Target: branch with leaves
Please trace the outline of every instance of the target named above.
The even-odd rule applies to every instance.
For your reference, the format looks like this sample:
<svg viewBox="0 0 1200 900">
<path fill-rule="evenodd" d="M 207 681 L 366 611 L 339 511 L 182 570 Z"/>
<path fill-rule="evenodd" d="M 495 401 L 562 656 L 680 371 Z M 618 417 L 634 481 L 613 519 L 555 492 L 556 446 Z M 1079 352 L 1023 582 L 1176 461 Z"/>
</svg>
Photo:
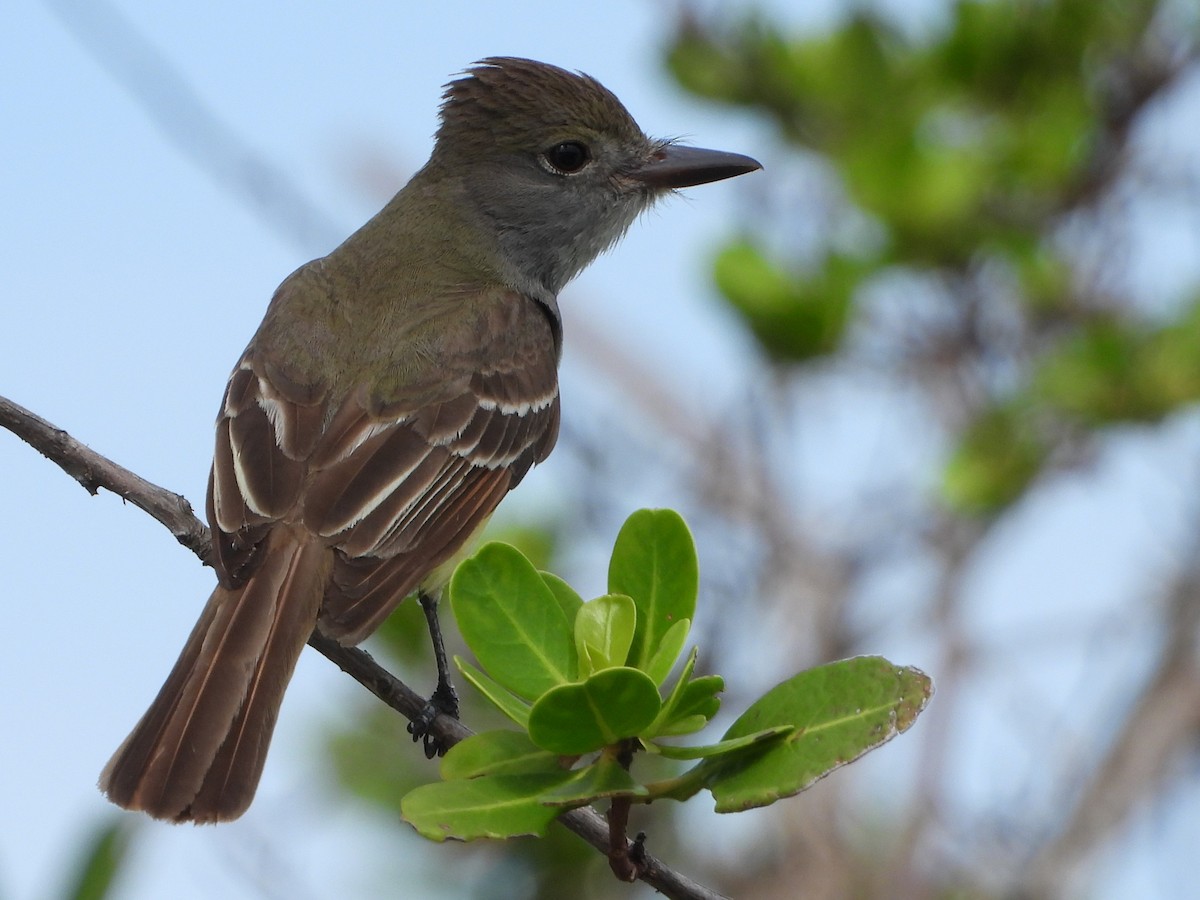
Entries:
<svg viewBox="0 0 1200 900">
<path fill-rule="evenodd" d="M 645 881 L 670 898 L 718 897 L 646 854 L 643 834 L 630 843 L 626 833 L 631 805 L 662 799 L 685 800 L 707 789 L 721 812 L 742 811 L 788 797 L 908 728 L 928 702 L 933 686 L 925 674 L 872 656 L 846 660 L 798 673 L 759 698 L 714 744 L 679 747 L 669 739 L 702 729 L 719 709 L 723 678 L 694 674 L 698 650 L 682 655 L 697 602 L 698 566 L 691 536 L 681 517 L 669 510 L 642 510 L 631 516 L 618 537 L 610 565 L 609 593 L 586 602 L 558 576 L 540 572 L 517 550 L 505 544 L 489 543 L 459 567 L 450 583 L 450 600 L 464 636 L 483 669 L 457 658 L 462 675 L 519 728 L 475 735 L 458 721 L 440 715 L 429 730 L 451 748 L 441 765 L 443 780 L 411 791 L 402 804 L 403 815 L 423 836 L 436 840 L 541 834 L 556 819 L 606 854 L 618 879 Z M 184 498 L 143 480 L 19 405 L 0 397 L 0 422 L 93 492 L 107 487 L 153 516 L 204 561 L 207 533 Z M 308 643 L 411 722 L 421 716 L 425 699 L 380 666 L 364 650 L 344 647 L 315 630 Z M 645 783 L 630 772 L 637 752 L 694 764 L 681 774 Z M 607 824 L 588 804 L 608 800 Z"/>
<path fill-rule="evenodd" d="M 45 419 L 6 398 L 0 396 L 0 424 L 66 472 L 94 496 L 102 487 L 125 499 L 156 519 L 207 565 L 210 544 L 208 528 L 193 514 L 191 504 L 184 498 L 146 480 L 95 451 Z M 378 664 L 365 650 L 341 645 L 315 631 L 308 643 L 391 708 L 413 721 L 425 706 L 424 698 Z M 722 896 L 675 871 L 649 854 L 641 854 L 638 877 L 669 898 L 709 900 Z M 606 855 L 610 852 L 609 828 L 602 817 L 591 809 L 574 809 L 559 816 L 559 822 Z M 471 734 L 469 729 L 458 721 L 443 715 L 437 718 L 429 730 L 450 747 Z"/>
<path fill-rule="evenodd" d="M 538 571 L 517 549 L 491 542 L 459 566 L 450 583 L 450 600 L 462 635 L 484 671 L 458 658 L 462 675 L 518 727 L 475 735 L 452 749 L 441 764 L 444 781 L 417 788 L 402 801 L 403 814 L 420 832 L 433 840 L 541 834 L 560 810 L 608 799 L 610 823 L 627 821 L 630 804 L 689 799 L 704 789 L 712 793 L 718 813 L 761 807 L 792 795 L 910 727 L 932 693 L 927 675 L 873 656 L 847 659 L 810 669 L 785 680 L 749 706 L 717 742 L 680 746 L 674 739 L 700 731 L 718 711 L 725 680 L 714 674 L 696 675 L 698 648 L 684 652 L 697 601 L 698 563 L 691 535 L 681 517 L 672 510 L 641 510 L 630 516 L 618 535 L 610 561 L 607 593 L 586 602 L 559 577 Z M 635 777 L 633 762 L 638 755 L 692 765 L 657 781 Z M 631 870 L 620 836 L 610 862 L 620 878 Z"/>
</svg>

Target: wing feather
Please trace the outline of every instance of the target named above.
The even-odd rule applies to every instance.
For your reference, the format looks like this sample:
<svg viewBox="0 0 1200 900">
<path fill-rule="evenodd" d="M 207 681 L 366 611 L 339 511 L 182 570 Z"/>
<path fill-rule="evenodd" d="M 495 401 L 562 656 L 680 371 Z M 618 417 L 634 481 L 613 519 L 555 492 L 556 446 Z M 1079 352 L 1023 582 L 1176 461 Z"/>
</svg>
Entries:
<svg viewBox="0 0 1200 900">
<path fill-rule="evenodd" d="M 313 473 L 304 506 L 304 516 L 307 524 L 324 537 L 341 535 L 367 517 L 401 488 L 422 466 L 430 452 L 430 444 L 401 420 L 379 429 L 355 448 L 348 456 L 331 466 Z"/>
<path fill-rule="evenodd" d="M 361 385 L 347 392 L 313 386 L 252 344 L 230 380 L 217 428 L 217 443 L 209 494 L 209 517 L 214 529 L 217 568 L 225 585 L 241 584 L 254 571 L 257 550 L 275 521 L 300 525 L 336 551 L 320 619 L 323 631 L 349 644 L 362 639 L 432 571 L 451 559 L 532 465 L 548 456 L 558 430 L 557 326 L 537 303 L 512 293 L 498 293 L 468 316 L 460 309 L 445 322 L 452 332 L 412 376 L 412 359 L 404 364 L 409 376 L 390 388 Z"/>
</svg>

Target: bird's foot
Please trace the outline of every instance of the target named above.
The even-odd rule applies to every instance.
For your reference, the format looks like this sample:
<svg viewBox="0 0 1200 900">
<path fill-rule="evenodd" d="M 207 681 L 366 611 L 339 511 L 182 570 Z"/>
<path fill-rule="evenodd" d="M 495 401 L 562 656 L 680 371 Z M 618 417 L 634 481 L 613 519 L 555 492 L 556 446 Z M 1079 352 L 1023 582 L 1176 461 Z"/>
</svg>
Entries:
<svg viewBox="0 0 1200 900">
<path fill-rule="evenodd" d="M 409 723 L 407 729 L 415 741 L 423 741 L 424 753 L 428 759 L 443 756 L 448 748 L 444 741 L 436 735 L 430 733 L 430 729 L 439 714 L 445 714 L 457 720 L 459 711 L 459 700 L 453 685 L 446 681 L 439 681 L 438 686 L 417 717 Z"/>
</svg>

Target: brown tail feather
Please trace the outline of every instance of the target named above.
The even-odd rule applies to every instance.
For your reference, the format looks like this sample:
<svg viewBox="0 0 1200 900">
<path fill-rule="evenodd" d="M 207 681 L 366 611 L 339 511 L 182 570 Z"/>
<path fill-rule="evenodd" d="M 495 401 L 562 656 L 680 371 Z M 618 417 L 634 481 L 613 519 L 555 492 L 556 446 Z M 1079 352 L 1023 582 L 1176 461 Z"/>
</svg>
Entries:
<svg viewBox="0 0 1200 900">
<path fill-rule="evenodd" d="M 281 526 L 271 535 L 260 566 L 243 586 L 233 591 L 218 586 L 209 600 L 182 653 L 152 705 L 101 773 L 100 787 L 113 803 L 163 819 L 204 823 L 234 819 L 247 809 L 257 786 L 283 694 L 305 643 L 315 625 L 331 563 L 330 551 L 306 536 Z"/>
</svg>

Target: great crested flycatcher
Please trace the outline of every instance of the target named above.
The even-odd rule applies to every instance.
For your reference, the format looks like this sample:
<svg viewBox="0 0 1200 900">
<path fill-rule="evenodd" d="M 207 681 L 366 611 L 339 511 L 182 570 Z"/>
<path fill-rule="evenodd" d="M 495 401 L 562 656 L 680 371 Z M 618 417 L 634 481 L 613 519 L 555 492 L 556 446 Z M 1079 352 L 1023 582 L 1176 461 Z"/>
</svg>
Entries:
<svg viewBox="0 0 1200 900">
<path fill-rule="evenodd" d="M 111 802 L 158 818 L 201 823 L 236 819 L 254 796 L 283 694 L 303 646 L 315 627 L 345 645 L 356 645 L 374 631 L 404 597 L 418 590 L 435 632 L 434 603 L 452 565 L 509 490 L 550 453 L 558 434 L 561 325 L 556 296 L 566 283 L 616 240 L 654 199 L 674 189 L 719 180 L 761 168 L 746 156 L 685 147 L 646 137 L 616 97 L 592 78 L 531 60 L 489 57 L 446 86 L 432 158 L 383 210 L 327 256 L 304 265 L 283 282 L 230 379 L 219 414 L 207 503 L 218 583 L 177 662 L 149 709 L 104 769 L 99 784 Z M 456 707 L 440 652 L 439 688 L 433 699 L 452 712 Z"/>
</svg>

